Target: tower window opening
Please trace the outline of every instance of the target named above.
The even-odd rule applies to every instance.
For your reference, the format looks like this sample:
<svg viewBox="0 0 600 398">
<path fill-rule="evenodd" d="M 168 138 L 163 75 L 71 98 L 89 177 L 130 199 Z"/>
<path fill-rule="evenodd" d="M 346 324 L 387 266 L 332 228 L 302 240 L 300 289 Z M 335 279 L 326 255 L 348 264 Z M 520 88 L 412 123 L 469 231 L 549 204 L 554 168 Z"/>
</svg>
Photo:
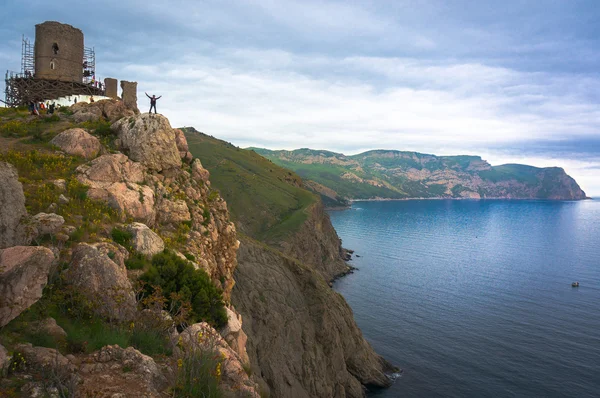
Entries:
<svg viewBox="0 0 600 398">
<path fill-rule="evenodd" d="M 56 69 L 56 64 L 55 60 L 52 60 L 50 63 L 50 69 L 52 70 Z"/>
<path fill-rule="evenodd" d="M 59 48 L 57 43 L 55 43 L 57 42 L 53 43 L 52 48 L 54 55 L 57 55 L 59 51 Z"/>
</svg>

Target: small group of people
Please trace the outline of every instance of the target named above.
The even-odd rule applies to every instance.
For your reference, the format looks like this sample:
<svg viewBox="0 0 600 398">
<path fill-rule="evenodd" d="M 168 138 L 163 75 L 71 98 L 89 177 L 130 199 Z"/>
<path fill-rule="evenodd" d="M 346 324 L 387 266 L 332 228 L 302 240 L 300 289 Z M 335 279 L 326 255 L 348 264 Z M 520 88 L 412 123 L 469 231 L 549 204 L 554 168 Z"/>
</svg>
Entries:
<svg viewBox="0 0 600 398">
<path fill-rule="evenodd" d="M 102 90 L 105 88 L 103 84 L 99 81 L 94 78 L 96 77 L 93 77 L 90 83 L 91 86 L 99 89 Z"/>
<path fill-rule="evenodd" d="M 56 105 L 53 101 L 52 105 L 48 100 L 46 104 L 42 102 L 34 101 L 30 101 L 29 106 L 29 110 L 32 115 L 36 115 L 39 116 L 43 113 L 50 114 L 50 115 L 54 114 L 56 107 Z"/>
</svg>

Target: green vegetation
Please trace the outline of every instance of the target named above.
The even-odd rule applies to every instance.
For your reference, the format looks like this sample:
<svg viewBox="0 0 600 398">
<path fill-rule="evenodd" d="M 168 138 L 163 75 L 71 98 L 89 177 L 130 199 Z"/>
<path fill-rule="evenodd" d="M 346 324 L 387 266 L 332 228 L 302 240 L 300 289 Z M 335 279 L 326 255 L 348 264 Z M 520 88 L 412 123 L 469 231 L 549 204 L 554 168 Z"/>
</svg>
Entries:
<svg viewBox="0 0 600 398">
<path fill-rule="evenodd" d="M 221 364 L 220 357 L 217 351 L 205 350 L 197 349 L 190 353 L 187 353 L 184 358 L 179 360 L 178 365 L 179 370 L 177 383 L 174 389 L 174 397 L 179 398 L 191 398 L 195 397 L 218 398 L 223 397 L 219 387 L 221 372 Z"/>
<path fill-rule="evenodd" d="M 197 132 L 190 128 L 184 128 L 190 151 L 194 156 L 202 159 L 203 166 L 211 172 L 211 184 L 218 189 L 226 201 L 234 219 L 242 231 L 257 239 L 276 242 L 281 240 L 298 230 L 307 217 L 307 209 L 317 201 L 317 196 L 303 188 L 301 179 L 295 174 L 250 151 L 238 148 L 228 143 Z"/>
<path fill-rule="evenodd" d="M 192 310 L 190 316 L 192 322 L 205 321 L 216 327 L 220 327 L 227 323 L 227 316 L 222 299 L 222 293 L 211 281 L 208 275 L 201 269 L 197 270 L 187 261 L 180 258 L 172 252 L 167 251 L 155 255 L 152 259 L 152 263 L 148 270 L 140 279 L 146 283 L 145 287 L 148 294 L 152 294 L 156 286 L 160 287 L 169 301 L 167 306 L 177 306 L 172 301 L 175 293 L 191 303 Z"/>
<path fill-rule="evenodd" d="M 133 237 L 132 233 L 118 227 L 114 227 L 111 232 L 111 236 L 114 242 L 122 246 L 131 251 L 131 246 L 130 242 Z"/>
</svg>

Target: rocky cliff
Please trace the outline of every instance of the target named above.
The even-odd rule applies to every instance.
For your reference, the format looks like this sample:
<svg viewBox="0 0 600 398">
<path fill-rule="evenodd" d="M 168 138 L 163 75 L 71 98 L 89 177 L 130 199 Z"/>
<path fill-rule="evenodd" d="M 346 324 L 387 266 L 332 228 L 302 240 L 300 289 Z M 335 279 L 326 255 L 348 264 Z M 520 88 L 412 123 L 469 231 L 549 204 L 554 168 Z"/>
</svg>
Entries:
<svg viewBox="0 0 600 398">
<path fill-rule="evenodd" d="M 239 264 L 235 275 L 237 283 L 233 291 L 232 302 L 244 316 L 244 328 L 249 338 L 247 347 L 254 371 L 268 387 L 272 397 L 360 397 L 364 395 L 363 387 L 385 387 L 392 383 L 384 372 L 393 372 L 394 368 L 374 352 L 354 322 L 351 310 L 343 298 L 329 287 L 319 272 L 297 260 L 287 256 L 260 243 L 247 239 L 242 242 L 239 254 Z"/>
<path fill-rule="evenodd" d="M 239 228 L 246 232 L 238 252 L 238 264 L 234 276 L 236 284 L 232 292 L 232 302 L 244 319 L 243 328 L 248 336 L 248 352 L 254 372 L 264 387 L 275 397 L 345 397 L 364 396 L 363 387 L 386 387 L 391 381 L 385 374 L 394 370 L 387 362 L 377 355 L 363 337 L 355 323 L 350 309 L 343 298 L 329 287 L 329 281 L 349 271 L 349 267 L 343 260 L 341 242 L 321 202 L 305 188 L 304 182 L 295 174 L 272 163 L 256 154 L 188 128 L 186 134 L 191 152 L 205 160 L 204 164 L 210 171 L 213 185 L 220 189 Z M 271 217 L 275 220 L 264 233 L 264 220 Z M 253 218 L 248 215 L 262 214 L 268 209 L 266 216 Z"/>
<path fill-rule="evenodd" d="M 338 197 L 349 199 L 452 198 L 493 198 L 566 200 L 587 198 L 585 194 L 573 179 L 560 168 L 538 168 L 524 165 L 512 164 L 493 166 L 476 156 L 437 156 L 411 152 L 383 150 L 372 151 L 350 156 L 332 152 L 304 149 L 289 151 L 272 151 L 253 147 L 253 150 L 278 164 L 294 171 L 304 178 L 317 184 L 312 188 L 329 202 Z"/>
</svg>

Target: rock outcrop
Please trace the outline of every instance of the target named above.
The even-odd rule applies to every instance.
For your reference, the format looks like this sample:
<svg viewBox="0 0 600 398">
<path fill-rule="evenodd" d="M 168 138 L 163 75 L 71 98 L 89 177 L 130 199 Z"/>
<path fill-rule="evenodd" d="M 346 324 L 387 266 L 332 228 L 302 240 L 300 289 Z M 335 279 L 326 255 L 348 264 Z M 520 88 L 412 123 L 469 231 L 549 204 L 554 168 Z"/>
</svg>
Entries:
<svg viewBox="0 0 600 398">
<path fill-rule="evenodd" d="M 93 159 L 99 154 L 102 149 L 102 146 L 99 140 L 81 128 L 75 128 L 66 130 L 59 134 L 50 141 L 50 144 L 57 146 L 63 151 L 69 154 L 83 157 L 87 159 Z"/>
<path fill-rule="evenodd" d="M 112 123 L 124 117 L 134 116 L 136 114 L 134 110 L 127 108 L 123 101 L 117 100 L 107 100 L 109 99 L 89 103 L 81 102 L 71 106 L 71 110 L 74 114 L 70 117 L 77 123 L 88 121 L 94 121 L 103 118 Z"/>
<path fill-rule="evenodd" d="M 67 271 L 67 278 L 89 302 L 97 314 L 104 317 L 121 321 L 132 319 L 136 309 L 135 295 L 131 284 L 127 276 L 127 269 L 113 261 L 105 254 L 90 244 L 82 243 L 75 247 L 70 265 Z"/>
<path fill-rule="evenodd" d="M 90 187 L 88 194 L 90 198 L 104 201 L 117 210 L 124 216 L 129 215 L 135 219 L 150 225 L 154 225 L 155 215 L 155 198 L 153 190 L 149 187 L 141 184 L 145 181 L 145 168 L 139 163 L 131 161 L 128 157 L 122 154 L 115 154 L 111 155 L 105 155 L 95 159 L 91 162 L 77 167 L 77 180 Z"/>
<path fill-rule="evenodd" d="M 44 247 L 17 246 L 0 250 L 0 327 L 5 325 L 40 299 L 44 288 L 47 284 L 50 268 L 54 260 L 54 256 L 51 250 Z"/>
<path fill-rule="evenodd" d="M 113 124 L 112 128 L 118 135 L 120 146 L 128 155 L 133 160 L 141 163 L 150 170 L 158 171 L 181 166 L 181 160 L 175 138 L 175 131 L 171 126 L 167 118 L 161 115 L 142 114 L 134 117 L 124 118 Z"/>
<path fill-rule="evenodd" d="M 325 280 L 329 282 L 342 275 L 347 273 L 352 269 L 345 262 L 340 254 L 340 240 L 321 202 L 312 205 L 308 210 L 309 216 L 299 230 L 287 241 L 281 244 L 284 253 L 299 260 L 304 263 L 310 265 L 318 272 L 322 275 Z"/>
<path fill-rule="evenodd" d="M 227 324 L 220 332 L 221 335 L 232 349 L 237 353 L 244 364 L 249 364 L 250 362 L 246 349 L 247 339 L 247 335 L 242 329 L 242 324 L 241 315 L 237 314 L 231 308 L 226 308 L 228 320 Z"/>
<path fill-rule="evenodd" d="M 238 267 L 235 274 L 236 284 L 232 296 L 232 302 L 244 318 L 243 328 L 248 336 L 247 349 L 255 374 L 260 375 L 271 389 L 271 397 L 363 397 L 363 385 L 369 387 L 387 387 L 392 383 L 385 373 L 394 371 L 393 367 L 373 351 L 354 322 L 351 310 L 343 298 L 331 289 L 320 275 L 310 267 L 250 240 L 244 240 L 238 254 Z"/>
<path fill-rule="evenodd" d="M 116 345 L 104 347 L 100 350 L 84 359 L 79 367 L 81 382 L 78 388 L 78 396 L 85 397 L 139 397 L 156 398 L 163 397 L 162 393 L 170 386 L 162 370 L 152 358 L 131 347 L 124 349 Z"/>
<path fill-rule="evenodd" d="M 150 257 L 165 250 L 164 241 L 157 234 L 144 224 L 140 223 L 132 223 L 127 226 L 127 230 L 133 235 L 131 242 L 131 244 L 134 250 L 146 256 Z"/>
<path fill-rule="evenodd" d="M 27 230 L 23 223 L 24 219 L 27 214 L 25 206 L 25 198 L 22 185 L 19 181 L 17 171 L 15 167 L 8 163 L 0 162 L 0 249 L 29 243 Z"/>
</svg>

